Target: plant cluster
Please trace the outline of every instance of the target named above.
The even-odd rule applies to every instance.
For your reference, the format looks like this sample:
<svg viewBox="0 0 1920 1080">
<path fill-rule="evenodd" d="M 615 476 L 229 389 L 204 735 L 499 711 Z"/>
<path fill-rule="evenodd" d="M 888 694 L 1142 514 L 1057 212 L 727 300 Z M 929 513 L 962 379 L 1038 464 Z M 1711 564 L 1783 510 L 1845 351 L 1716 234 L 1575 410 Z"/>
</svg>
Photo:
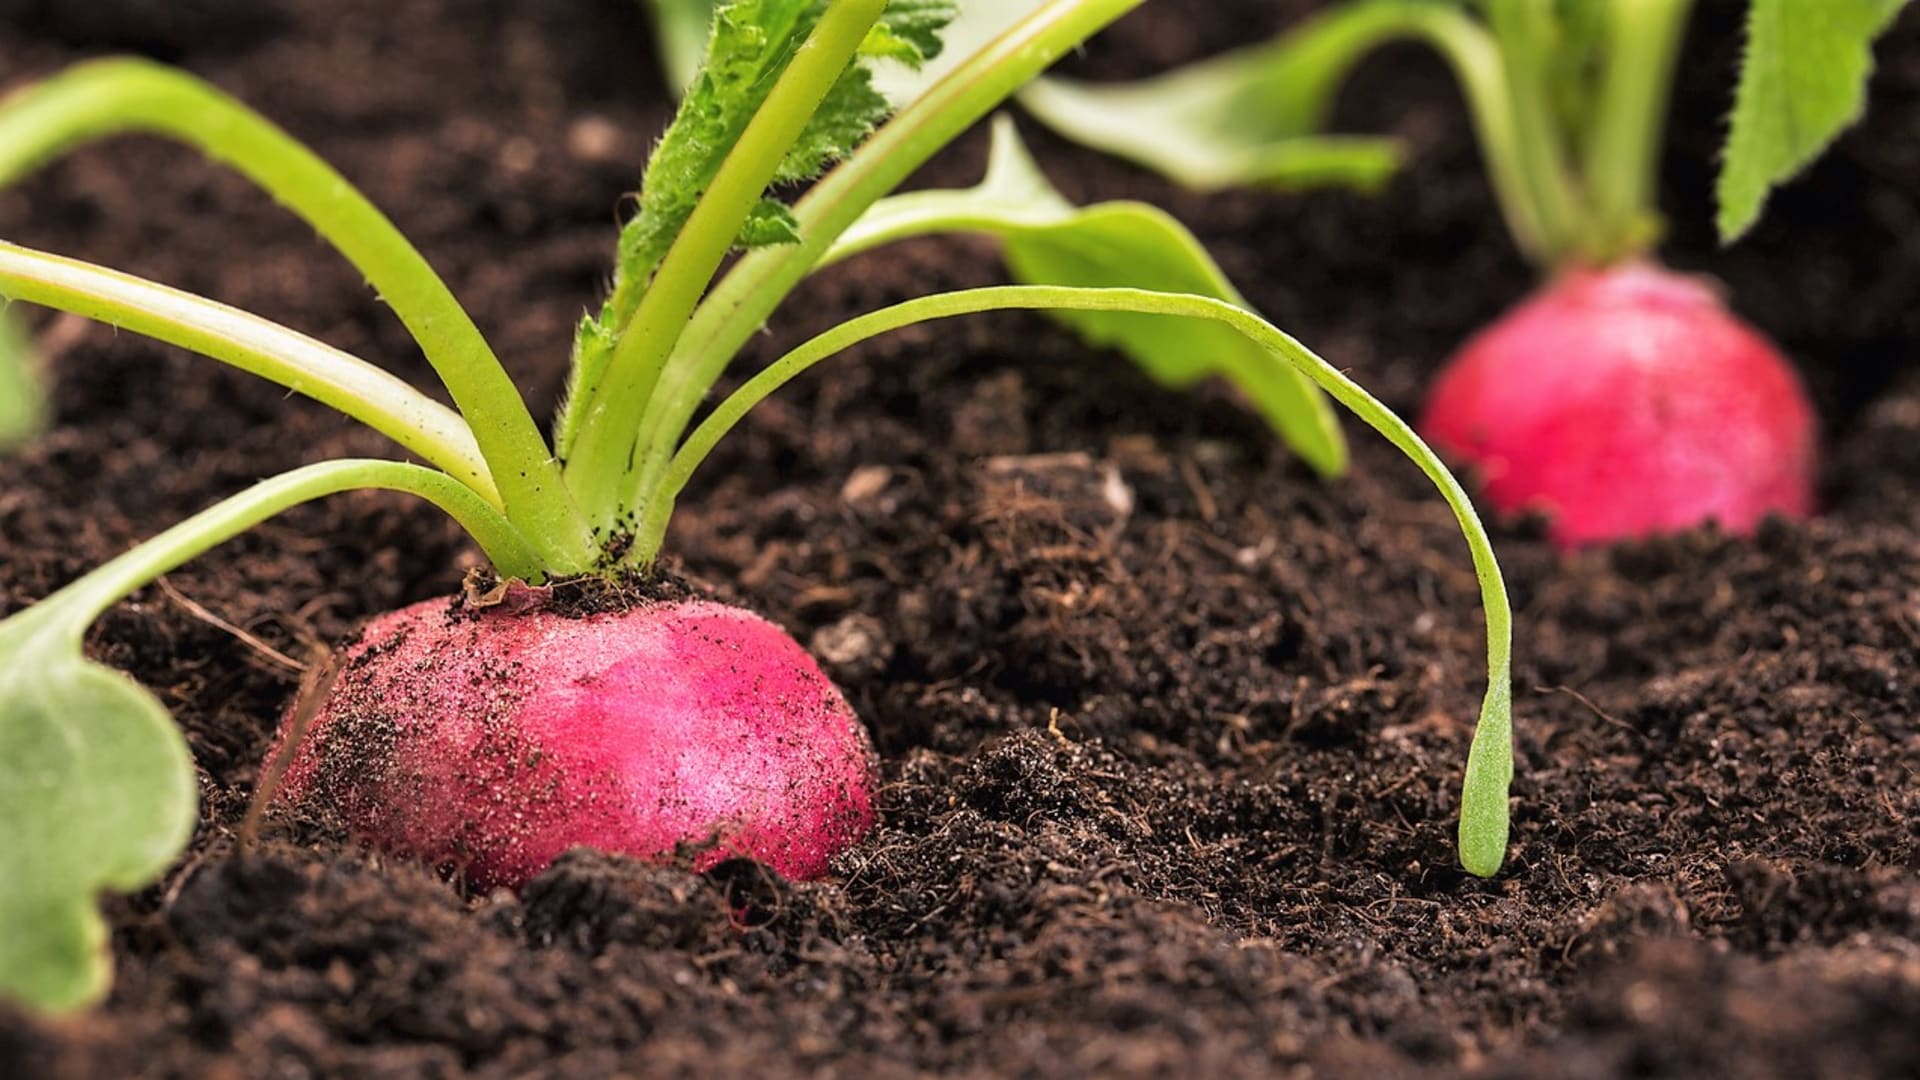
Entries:
<svg viewBox="0 0 1920 1080">
<path fill-rule="evenodd" d="M 184 738 L 151 693 L 83 655 L 82 636 L 103 611 L 180 565 L 293 505 L 359 487 L 399 490 L 431 501 L 464 526 L 508 585 L 462 604 L 438 602 L 376 618 L 319 700 L 291 708 L 282 731 L 288 797 L 326 796 L 376 844 L 511 885 L 569 843 L 589 842 L 648 858 L 707 838 L 795 873 L 816 872 L 869 822 L 870 749 L 851 711 L 800 648 L 757 616 L 681 598 L 577 617 L 546 604 L 541 586 L 565 579 L 623 580 L 655 566 L 675 503 L 716 443 L 766 396 L 828 357 L 898 327 L 991 311 L 1046 310 L 1174 385 L 1217 373 L 1233 380 L 1314 468 L 1337 475 L 1346 457 L 1323 391 L 1399 447 L 1435 483 L 1465 532 L 1486 605 L 1490 678 L 1462 789 L 1461 860 L 1474 874 L 1493 874 L 1505 856 L 1510 775 L 1509 611 L 1497 564 L 1465 492 L 1410 427 L 1340 372 L 1249 309 L 1192 236 L 1165 214 L 1135 203 L 1074 208 L 1049 187 L 1003 123 L 989 176 L 973 190 L 890 195 L 917 167 L 1041 71 L 1141 0 L 1053 0 L 945 68 L 888 120 L 874 65 L 931 59 L 953 6 L 943 0 L 740 0 L 716 10 L 702 60 L 643 173 L 637 211 L 619 235 L 611 294 L 575 335 L 568 399 L 547 440 L 474 321 L 419 253 L 343 176 L 259 115 L 197 78 L 144 61 L 108 60 L 67 70 L 0 102 L 0 183 L 13 180 L 79 144 L 128 131 L 175 138 L 238 170 L 300 216 L 359 270 L 412 334 L 451 398 L 451 408 L 363 359 L 218 302 L 73 259 L 0 242 L 0 297 L 77 314 L 188 349 L 285 385 L 381 432 L 419 461 L 341 460 L 305 465 L 229 497 L 0 622 L 0 921 L 0 993 L 49 1010 L 95 1001 L 109 978 L 98 892 L 140 889 L 175 861 L 196 824 L 195 776 Z M 905 237 L 958 230 L 999 236 L 1015 284 L 914 297 L 852 319 L 795 346 L 701 414 L 720 378 L 802 278 L 848 255 Z M 797 203 L 778 195 L 811 183 Z"/>
<path fill-rule="evenodd" d="M 1467 343 L 1437 378 L 1419 426 L 1431 443 L 1478 474 L 1487 501 L 1504 512 L 1544 511 L 1556 541 L 1572 547 L 1717 522 L 1729 531 L 1748 532 L 1770 513 L 1802 518 L 1815 510 L 1816 416 L 1794 370 L 1772 345 L 1728 311 L 1714 289 L 1659 268 L 1651 255 L 1663 228 L 1655 203 L 1661 131 L 1691 0 L 1350 0 L 1273 41 L 1225 54 L 1139 83 L 1092 85 L 1043 78 L 1022 94 L 1023 104 L 1056 130 L 1206 191 L 1232 186 L 1381 185 L 1400 163 L 1393 140 L 1325 133 L 1334 96 L 1360 60 L 1387 42 L 1417 41 L 1433 48 L 1451 65 L 1468 103 L 1491 182 L 1514 242 L 1547 278 L 1540 291 Z M 1754 225 L 1770 190 L 1814 160 L 1863 111 L 1873 43 L 1905 0 L 1750 0 L 1745 51 L 1717 188 L 1720 235 L 1729 243 Z"/>
</svg>

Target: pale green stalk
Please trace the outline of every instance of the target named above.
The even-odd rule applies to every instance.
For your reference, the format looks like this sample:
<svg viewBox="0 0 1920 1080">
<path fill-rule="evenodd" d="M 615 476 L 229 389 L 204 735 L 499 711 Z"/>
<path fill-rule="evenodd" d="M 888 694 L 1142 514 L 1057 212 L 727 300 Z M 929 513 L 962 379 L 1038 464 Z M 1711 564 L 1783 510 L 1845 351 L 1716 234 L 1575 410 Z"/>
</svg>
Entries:
<svg viewBox="0 0 1920 1080">
<path fill-rule="evenodd" d="M 1594 220 L 1595 249 L 1586 254 L 1602 262 L 1630 254 L 1653 239 L 1657 232 L 1656 191 L 1662 131 L 1669 103 L 1674 69 L 1692 0 L 1610 0 L 1605 15 L 1605 68 L 1597 93 L 1594 120 L 1585 149 L 1582 166 Z"/>
<path fill-rule="evenodd" d="M 143 60 L 119 59 L 84 63 L 0 101 L 0 184 L 5 184 L 79 144 L 122 133 L 147 133 L 177 139 L 238 170 L 311 225 L 358 268 L 413 334 L 469 424 L 510 517 L 532 538 L 555 569 L 584 569 L 595 554 L 591 533 L 560 479 L 560 471 L 516 389 L 475 324 L 427 262 L 382 213 L 333 168 L 268 121 L 215 88 L 187 74 Z"/>
<path fill-rule="evenodd" d="M 517 529 L 469 488 L 444 473 L 417 465 L 372 459 L 344 459 L 305 466 L 261 482 L 189 518 L 93 570 L 7 621 L 12 632 L 31 622 L 35 633 L 62 632 L 78 637 L 111 606 L 179 566 L 296 505 L 349 490 L 380 489 L 404 492 L 426 499 L 448 513 L 475 539 L 502 575 L 538 580 L 543 576 L 540 558 Z"/>
<path fill-rule="evenodd" d="M 461 481 L 498 509 L 502 503 L 472 434 L 458 414 L 423 395 L 401 379 L 351 355 L 255 315 L 131 275 L 0 241 L 0 298 L 28 302 L 71 313 L 185 348 L 280 384 L 369 425 Z"/>
<path fill-rule="evenodd" d="M 1512 119 L 1519 170 L 1539 225 L 1541 250 L 1533 256 L 1551 267 L 1578 250 L 1590 218 L 1572 172 L 1565 135 L 1554 116 L 1551 97 L 1552 67 L 1556 60 L 1555 22 L 1551 4 L 1545 0 L 1487 0 L 1488 17 L 1506 70 L 1507 90 L 1505 97 Z"/>
<path fill-rule="evenodd" d="M 629 491 L 652 492 L 698 406 L 734 357 L 849 226 L 931 157 L 1041 71 L 1144 0 L 1053 0 L 972 56 L 901 111 L 844 162 L 819 181 L 795 207 L 801 242 L 749 252 L 726 274 L 696 310 L 675 347 L 640 423 L 641 444 L 634 459 L 637 475 Z M 641 531 L 655 527 L 656 508 L 644 499 L 633 504 Z"/>
<path fill-rule="evenodd" d="M 761 200 L 786 154 L 857 53 L 860 45 L 885 8 L 886 0 L 834 0 L 784 71 L 732 149 L 662 261 L 628 324 L 619 329 L 619 339 L 600 385 L 580 388 L 585 395 L 576 439 L 567 467 L 567 481 L 596 524 L 610 525 L 621 509 L 641 418 L 674 346 L 753 207 Z"/>
</svg>

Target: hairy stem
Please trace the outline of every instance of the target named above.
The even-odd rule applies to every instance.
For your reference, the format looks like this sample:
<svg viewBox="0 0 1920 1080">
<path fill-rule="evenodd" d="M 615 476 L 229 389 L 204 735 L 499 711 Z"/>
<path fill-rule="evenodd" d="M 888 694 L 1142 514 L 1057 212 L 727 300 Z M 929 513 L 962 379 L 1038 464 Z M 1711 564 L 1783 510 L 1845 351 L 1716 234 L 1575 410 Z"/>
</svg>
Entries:
<svg viewBox="0 0 1920 1080">
<path fill-rule="evenodd" d="M 619 511 L 641 421 L 664 365 L 749 213 L 762 197 L 784 157 L 848 65 L 884 9 L 887 0 L 834 0 L 779 79 L 732 149 L 660 265 L 628 325 L 622 329 L 601 385 L 588 388 L 567 479 L 597 524 L 608 524 Z"/>
<path fill-rule="evenodd" d="M 694 313 L 671 356 L 642 421 L 636 490 L 652 491 L 699 404 L 742 347 L 852 223 L 936 153 L 1041 71 L 1144 0 L 1052 0 L 963 62 L 884 125 L 855 154 L 824 177 L 795 207 L 801 242 L 747 253 L 724 277 Z M 640 531 L 657 527 L 651 518 L 664 518 L 667 511 L 644 502 L 635 504 Z"/>
<path fill-rule="evenodd" d="M 148 133 L 179 140 L 238 170 L 313 227 L 359 269 L 414 336 L 469 423 L 509 515 L 557 568 L 583 569 L 593 554 L 591 534 L 561 481 L 559 469 L 512 382 L 475 324 L 433 269 L 392 223 L 338 172 L 277 127 L 217 89 L 185 73 L 143 60 L 118 59 L 83 63 L 0 102 L 0 185 L 83 143 L 123 133 Z"/>
</svg>

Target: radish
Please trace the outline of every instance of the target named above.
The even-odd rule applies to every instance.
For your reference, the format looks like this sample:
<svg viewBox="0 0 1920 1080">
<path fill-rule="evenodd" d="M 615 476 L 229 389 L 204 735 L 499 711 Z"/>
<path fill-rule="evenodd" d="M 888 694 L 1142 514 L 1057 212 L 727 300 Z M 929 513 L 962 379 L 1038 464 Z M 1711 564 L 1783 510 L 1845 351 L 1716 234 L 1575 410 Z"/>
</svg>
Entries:
<svg viewBox="0 0 1920 1080">
<path fill-rule="evenodd" d="M 1648 254 L 1661 229 L 1654 205 L 1659 141 L 1689 0 L 1606 0 L 1591 11 L 1563 11 L 1524 0 L 1492 0 L 1484 28 L 1460 15 L 1463 34 L 1478 34 L 1500 68 L 1474 67 L 1469 49 L 1447 50 L 1468 86 L 1485 155 L 1514 238 L 1547 277 L 1541 289 L 1466 344 L 1439 371 L 1418 424 L 1424 435 L 1479 476 L 1486 501 L 1504 514 L 1539 513 L 1547 518 L 1550 538 L 1564 549 L 1714 524 L 1734 534 L 1750 533 L 1769 514 L 1799 518 L 1814 513 L 1817 466 L 1815 413 L 1798 376 L 1776 348 L 1727 310 L 1711 287 L 1664 270 Z"/>
<path fill-rule="evenodd" d="M 501 588 L 379 616 L 288 714 L 255 798 L 336 817 L 373 847 L 460 871 L 479 886 L 520 885 L 573 844 L 663 860 L 687 851 L 697 867 L 740 854 L 791 876 L 823 875 L 875 822 L 875 751 L 846 702 L 791 637 L 758 616 L 697 598 L 619 599 L 660 592 L 658 563 L 676 502 L 715 446 L 764 397 L 825 359 L 892 329 L 995 310 L 1046 310 L 1176 386 L 1218 371 L 1255 390 L 1278 431 L 1332 476 L 1344 466 L 1344 445 L 1322 394 L 1338 400 L 1408 455 L 1438 488 L 1467 538 L 1486 611 L 1489 680 L 1463 786 L 1461 861 L 1475 874 L 1493 874 L 1505 856 L 1510 775 L 1510 614 L 1498 563 L 1464 490 L 1412 429 L 1355 383 L 1246 307 L 1193 236 L 1168 215 L 1134 205 L 1076 208 L 1041 182 L 884 197 L 1026 80 L 1141 0 L 1053 0 L 963 59 L 889 121 L 867 64 L 932 56 L 951 6 L 936 0 L 740 0 L 717 11 L 704 66 L 646 165 L 635 217 L 621 230 L 610 297 L 576 332 L 567 400 L 547 439 L 478 327 L 415 248 L 347 180 L 279 129 L 203 81 L 156 64 L 122 59 L 81 65 L 0 102 L 0 184 L 93 137 L 133 130 L 176 137 L 239 169 L 341 250 L 412 333 L 452 400 L 451 408 L 374 365 L 244 311 L 99 266 L 0 242 L 0 300 L 40 304 L 166 341 L 281 383 L 372 427 L 427 464 L 349 458 L 302 466 L 227 498 L 0 622 L 0 997 L 66 1010 L 99 999 L 109 972 L 98 894 L 139 889 L 162 875 L 191 838 L 197 782 L 183 736 L 154 696 L 83 655 L 85 633 L 104 611 L 188 560 L 297 504 L 346 490 L 383 488 L 424 498 L 457 520 L 491 563 Z M 1021 284 L 917 296 L 833 326 L 777 358 L 722 399 L 707 400 L 732 362 L 805 275 L 849 254 L 835 242 L 848 233 L 859 247 L 985 222 L 957 203 L 990 195 Z M 835 165 L 792 207 L 768 191 L 812 178 Z M 586 614 L 553 600 L 577 593 L 606 601 Z"/>
<path fill-rule="evenodd" d="M 815 877 L 873 822 L 873 752 L 864 727 L 807 653 L 777 626 L 737 608 L 699 600 L 654 601 L 611 614 L 567 615 L 533 600 L 474 610 L 460 600 L 423 602 L 376 619 L 345 655 L 340 673 L 309 726 L 290 712 L 280 739 L 305 729 L 281 788 L 283 798 L 336 810 L 354 832 L 397 854 L 460 868 L 476 886 L 519 886 L 575 844 L 643 858 L 668 858 L 683 844 L 703 845 L 693 862 L 700 869 L 735 855 L 757 859 L 790 878 Z"/>
<path fill-rule="evenodd" d="M 1385 42 L 1411 38 L 1437 49 L 1458 75 L 1499 203 L 1513 237 L 1545 279 L 1536 293 L 1460 349 L 1439 372 L 1418 427 L 1436 446 L 1477 473 L 1487 502 L 1505 513 L 1543 513 L 1555 543 L 1566 549 L 1714 523 L 1747 534 L 1770 513 L 1796 519 L 1814 513 L 1818 465 L 1814 411 L 1790 363 L 1722 304 L 1712 288 L 1661 269 L 1651 254 L 1662 229 L 1653 203 L 1659 140 L 1690 0 L 1482 0 L 1474 4 L 1411 0 L 1357 0 L 1325 10 L 1288 34 L 1135 83 L 1089 85 L 1047 78 L 1023 92 L 1022 102 L 1055 129 L 1205 191 L 1236 185 L 1378 187 L 1397 165 L 1401 149 L 1389 140 L 1322 134 L 1338 89 L 1359 61 Z M 1749 33 L 1718 190 L 1720 233 L 1729 242 L 1754 224 L 1770 189 L 1814 159 L 1863 109 L 1872 44 L 1906 0 L 1750 0 Z"/>
<path fill-rule="evenodd" d="M 1681 529 L 1712 520 L 1728 531 L 1747 533 L 1770 513 L 1803 518 L 1814 511 L 1816 421 L 1796 372 L 1761 336 L 1728 312 L 1710 286 L 1643 261 L 1597 270 L 1568 270 L 1472 340 L 1448 364 L 1433 387 L 1419 426 L 1435 447 L 1475 466 L 1486 500 L 1505 512 L 1535 511 L 1547 516 L 1551 538 L 1567 547 Z"/>
</svg>

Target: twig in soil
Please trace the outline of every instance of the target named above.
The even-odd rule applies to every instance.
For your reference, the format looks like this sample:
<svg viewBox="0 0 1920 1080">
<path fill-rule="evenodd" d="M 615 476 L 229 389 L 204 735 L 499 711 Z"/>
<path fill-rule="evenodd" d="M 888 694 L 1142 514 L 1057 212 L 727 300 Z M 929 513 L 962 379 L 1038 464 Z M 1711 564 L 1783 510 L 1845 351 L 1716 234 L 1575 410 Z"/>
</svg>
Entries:
<svg viewBox="0 0 1920 1080">
<path fill-rule="evenodd" d="M 1628 732 L 1642 739 L 1646 738 L 1645 733 L 1625 722 L 1613 717 L 1580 692 L 1564 685 L 1557 685 L 1549 687 L 1533 687 L 1534 693 L 1561 693 L 1573 698 L 1584 706 L 1603 722 Z"/>
<path fill-rule="evenodd" d="M 1218 504 L 1197 465 L 1191 457 L 1182 455 L 1179 459 L 1179 470 L 1183 480 L 1196 502 L 1196 507 L 1204 523 L 1211 525 L 1218 519 Z"/>
<path fill-rule="evenodd" d="M 167 578 L 162 577 L 156 583 L 163 594 L 190 616 L 230 635 L 273 664 L 297 675 L 304 675 L 308 669 L 306 665 L 271 646 L 250 632 L 226 620 L 179 591 Z"/>
<path fill-rule="evenodd" d="M 290 721 L 287 737 L 261 777 L 236 838 L 242 851 L 250 850 L 255 844 L 265 812 L 290 765 L 293 757 L 303 742 L 309 726 L 329 696 L 342 667 L 340 653 L 329 654 L 324 663 L 308 669 Z"/>
<path fill-rule="evenodd" d="M 1062 730 L 1060 726 L 1061 711 L 1055 707 L 1050 709 L 1047 731 L 1062 747 L 1071 747 L 1074 743 Z"/>
</svg>

